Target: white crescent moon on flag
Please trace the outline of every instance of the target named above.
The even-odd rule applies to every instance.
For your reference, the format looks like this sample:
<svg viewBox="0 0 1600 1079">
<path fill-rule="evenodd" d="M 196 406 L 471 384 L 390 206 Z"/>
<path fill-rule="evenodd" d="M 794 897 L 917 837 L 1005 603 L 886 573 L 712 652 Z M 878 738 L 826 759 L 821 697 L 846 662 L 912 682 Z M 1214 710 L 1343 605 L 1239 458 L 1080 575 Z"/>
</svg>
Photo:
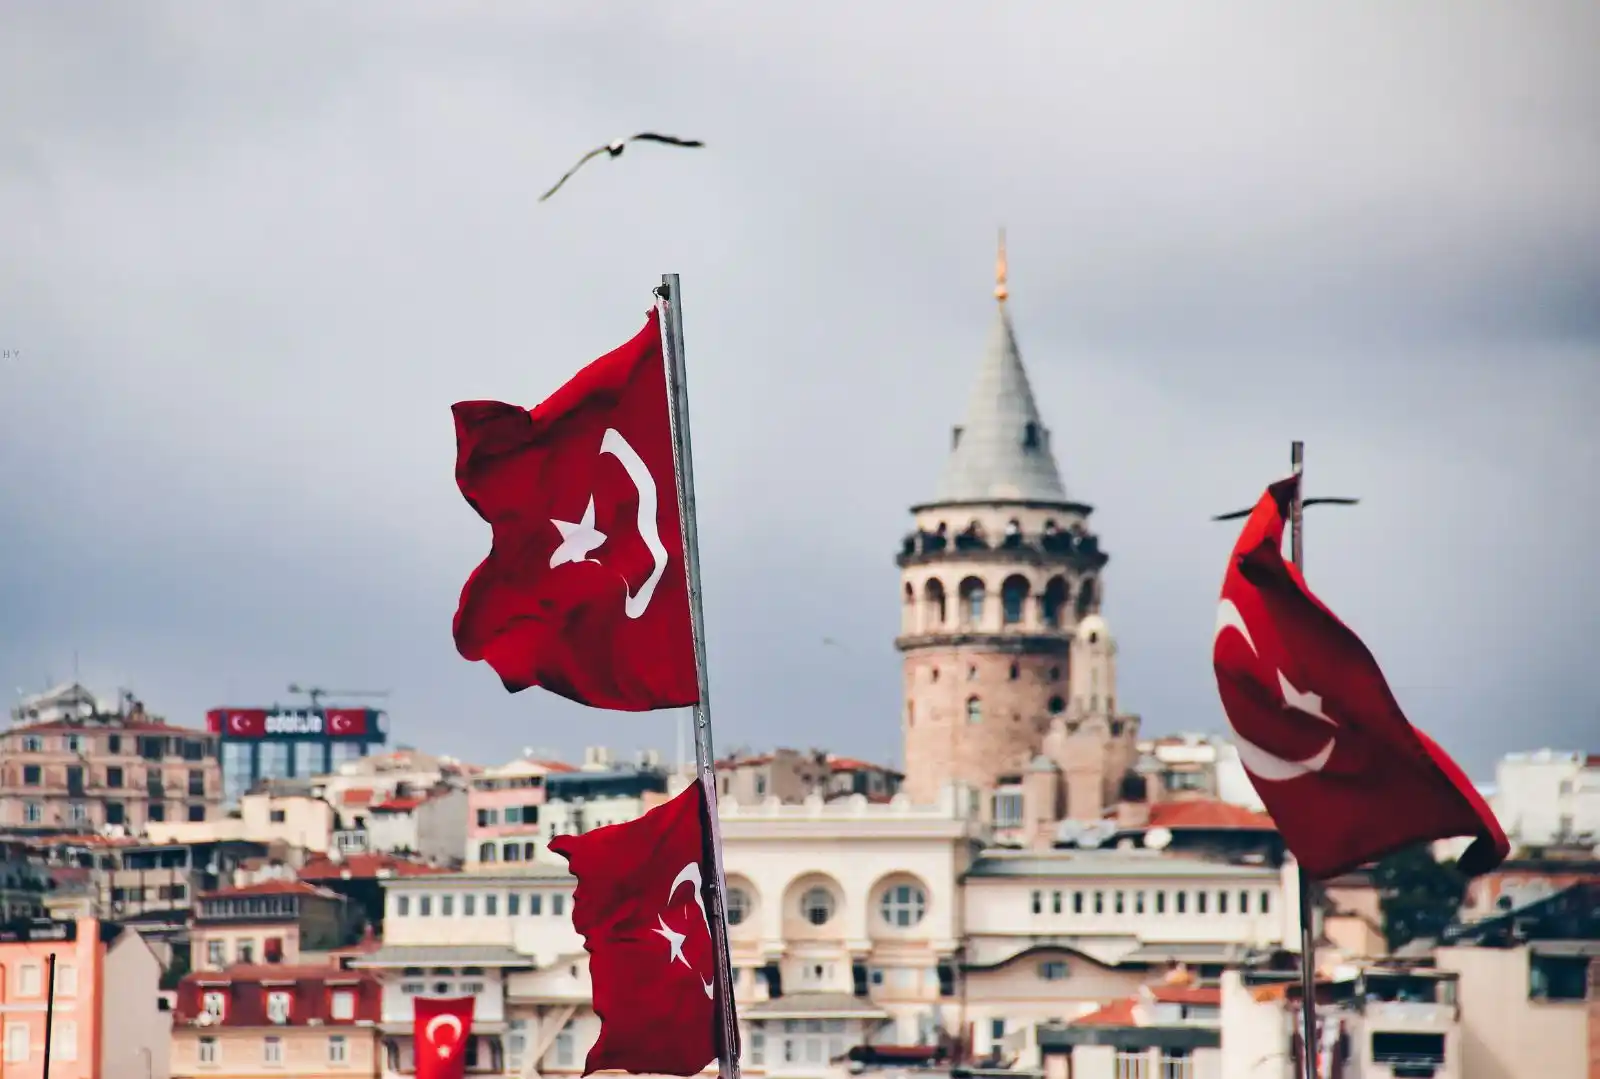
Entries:
<svg viewBox="0 0 1600 1079">
<path fill-rule="evenodd" d="M 637 594 L 627 592 L 624 611 L 628 618 L 637 619 L 645 613 L 668 564 L 668 553 L 662 542 L 657 525 L 658 499 L 657 485 L 646 464 L 624 437 L 616 429 L 608 428 L 604 433 L 600 453 L 613 455 L 621 464 L 638 492 L 637 528 L 653 560 L 653 571 Z"/>
<path fill-rule="evenodd" d="M 692 884 L 693 899 L 701 914 L 709 937 L 712 932 L 707 909 L 704 902 L 702 872 L 698 862 L 689 862 L 681 869 L 671 884 L 667 900 L 669 905 L 678 890 L 685 882 Z M 714 985 L 701 977 L 701 982 L 708 999 L 714 997 Z"/>
<path fill-rule="evenodd" d="M 433 1017 L 424 1027 L 424 1037 L 431 1044 L 437 1047 L 438 1054 L 441 1058 L 449 1055 L 452 1047 L 460 1043 L 463 1028 L 460 1018 L 451 1014 L 441 1014 Z M 436 1035 L 437 1029 L 444 1026 L 449 1026 L 455 1032 L 450 1045 L 440 1045 Z"/>
<path fill-rule="evenodd" d="M 1241 763 L 1251 773 L 1262 780 L 1280 782 L 1322 771 L 1331 757 L 1336 742 L 1331 738 L 1319 752 L 1311 757 L 1296 761 L 1281 758 L 1254 744 L 1239 731 L 1224 706 L 1225 717 L 1236 740 Z M 1214 644 L 1227 629 L 1234 629 L 1241 635 L 1254 654 L 1259 655 L 1248 627 L 1235 603 L 1229 599 L 1222 599 L 1218 605 Z M 1332 720 L 1320 712 L 1320 699 L 1313 694 L 1301 694 L 1279 670 L 1278 679 L 1287 705 L 1331 724 Z"/>
</svg>

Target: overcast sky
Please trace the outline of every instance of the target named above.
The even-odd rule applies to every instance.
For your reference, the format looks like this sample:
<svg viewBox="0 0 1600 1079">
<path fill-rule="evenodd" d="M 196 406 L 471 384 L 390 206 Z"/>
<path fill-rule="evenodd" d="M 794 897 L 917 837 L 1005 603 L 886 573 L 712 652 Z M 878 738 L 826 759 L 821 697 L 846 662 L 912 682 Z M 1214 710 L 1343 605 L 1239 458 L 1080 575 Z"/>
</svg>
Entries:
<svg viewBox="0 0 1600 1079">
<path fill-rule="evenodd" d="M 994 229 L 1008 226 L 1016 331 L 1072 497 L 1088 502 L 1108 553 L 1105 612 L 1120 642 L 1120 698 L 1154 732 L 1222 729 L 1209 652 L 1217 588 L 1237 526 L 1208 523 L 1286 471 L 1289 439 L 1307 441 L 1307 493 L 1361 496 L 1361 507 L 1307 512 L 1308 578 L 1378 654 L 1410 715 L 1483 779 L 1500 753 L 1546 745 L 1600 751 L 1593 673 L 1600 619 L 1600 5 L 1572 2 L 1114 5 L 931 3 L 81 3 L 11 0 L 0 14 L 0 687 L 33 691 L 73 673 L 107 693 L 125 684 L 171 720 L 198 725 L 206 707 L 283 702 L 288 681 L 386 691 L 397 740 L 492 763 L 528 745 L 571 754 L 590 742 L 673 751 L 674 716 L 592 713 L 537 691 L 507 696 L 491 671 L 454 653 L 449 619 L 489 533 L 454 489 L 451 402 L 483 396 L 534 404 L 583 363 L 637 332 L 662 271 L 683 274 L 715 728 L 721 746 L 809 745 L 899 759 L 898 550 L 912 503 L 931 496 L 991 321 Z M 642 128 L 706 139 L 704 152 L 644 146 L 593 164 L 548 204 L 534 198 L 587 147 Z"/>
</svg>

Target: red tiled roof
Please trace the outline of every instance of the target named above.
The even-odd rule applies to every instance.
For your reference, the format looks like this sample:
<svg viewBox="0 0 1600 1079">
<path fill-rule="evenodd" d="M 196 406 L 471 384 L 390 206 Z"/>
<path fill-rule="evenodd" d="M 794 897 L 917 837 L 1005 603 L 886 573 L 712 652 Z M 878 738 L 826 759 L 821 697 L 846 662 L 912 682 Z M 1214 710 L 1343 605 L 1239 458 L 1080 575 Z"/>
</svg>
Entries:
<svg viewBox="0 0 1600 1079">
<path fill-rule="evenodd" d="M 1276 826 L 1269 816 L 1233 804 L 1212 800 L 1187 800 L 1178 802 L 1157 803 L 1150 806 L 1149 827 L 1163 827 L 1171 830 L 1194 829 L 1220 829 L 1276 831 Z"/>
<path fill-rule="evenodd" d="M 772 754 L 724 759 L 716 762 L 716 768 L 720 770 L 729 770 L 749 766 L 759 766 L 769 764 L 775 759 Z"/>
<path fill-rule="evenodd" d="M 567 762 L 555 760 L 531 759 L 528 762 L 539 766 L 552 773 L 571 773 L 577 771 L 577 767 Z"/>
<path fill-rule="evenodd" d="M 1186 1005 L 1202 1005 L 1221 1006 L 1221 990 L 1217 987 L 1199 987 L 1190 985 L 1164 984 L 1149 987 L 1153 999 L 1160 1003 Z"/>
<path fill-rule="evenodd" d="M 202 894 L 201 898 L 237 897 L 298 894 L 303 895 L 331 895 L 326 890 L 299 879 L 271 879 L 244 886 L 224 889 Z"/>
<path fill-rule="evenodd" d="M 838 756 L 829 756 L 828 763 L 831 769 L 842 771 L 878 771 L 897 776 L 902 774 L 894 769 L 881 765 L 854 758 Z"/>
<path fill-rule="evenodd" d="M 77 733 L 84 734 L 129 732 L 178 735 L 196 738 L 214 738 L 218 736 L 203 729 L 177 726 L 160 720 L 113 720 L 109 722 L 87 721 L 48 721 L 15 725 L 3 733 Z"/>
<path fill-rule="evenodd" d="M 365 805 L 371 802 L 375 793 L 371 788 L 348 788 L 341 794 L 341 801 L 347 805 Z"/>
<path fill-rule="evenodd" d="M 337 861 L 326 856 L 317 856 L 309 860 L 301 869 L 299 874 L 302 881 L 326 881 L 346 879 L 371 879 L 390 876 L 399 877 L 438 874 L 448 870 L 386 853 L 359 853 L 346 856 Z"/>
<path fill-rule="evenodd" d="M 1120 999 L 1103 1005 L 1095 1011 L 1073 1021 L 1073 1025 L 1102 1026 L 1114 1026 L 1125 1027 L 1138 1025 L 1134 1012 L 1137 1002 L 1135 998 Z"/>
</svg>

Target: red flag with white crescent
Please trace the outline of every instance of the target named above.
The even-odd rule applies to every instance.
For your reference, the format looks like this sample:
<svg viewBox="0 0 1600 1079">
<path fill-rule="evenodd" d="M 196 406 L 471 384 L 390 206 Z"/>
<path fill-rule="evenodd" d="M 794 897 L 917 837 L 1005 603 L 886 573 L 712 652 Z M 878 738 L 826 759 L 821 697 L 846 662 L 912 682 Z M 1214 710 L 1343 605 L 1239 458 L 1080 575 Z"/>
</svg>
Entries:
<svg viewBox="0 0 1600 1079">
<path fill-rule="evenodd" d="M 471 1033 L 474 1011 L 474 997 L 446 998 L 414 997 L 414 1039 L 415 1079 L 464 1079 L 466 1050 Z"/>
</svg>

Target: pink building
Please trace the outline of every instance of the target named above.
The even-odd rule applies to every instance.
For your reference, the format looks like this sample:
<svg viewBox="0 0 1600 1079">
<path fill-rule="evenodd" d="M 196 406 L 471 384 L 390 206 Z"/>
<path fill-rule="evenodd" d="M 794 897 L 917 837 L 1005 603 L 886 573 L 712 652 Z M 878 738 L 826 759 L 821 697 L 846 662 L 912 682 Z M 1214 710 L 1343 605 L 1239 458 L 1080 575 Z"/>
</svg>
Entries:
<svg viewBox="0 0 1600 1079">
<path fill-rule="evenodd" d="M 546 799 L 545 780 L 550 774 L 575 772 L 573 766 L 560 762 L 520 758 L 503 766 L 487 769 L 473 779 L 468 798 L 467 849 L 465 853 L 468 867 L 532 860 L 535 843 L 546 837 L 541 829 L 539 809 Z"/>
<path fill-rule="evenodd" d="M 55 1004 L 49 1054 L 51 1079 L 134 1079 L 167 1074 L 170 1021 L 157 1002 L 161 965 L 138 933 L 115 924 L 89 918 L 59 922 L 40 920 L 0 928 L 0 1074 L 5 1079 L 35 1079 L 42 1076 L 46 1054 L 45 1021 L 50 979 L 49 957 L 55 955 Z"/>
</svg>

